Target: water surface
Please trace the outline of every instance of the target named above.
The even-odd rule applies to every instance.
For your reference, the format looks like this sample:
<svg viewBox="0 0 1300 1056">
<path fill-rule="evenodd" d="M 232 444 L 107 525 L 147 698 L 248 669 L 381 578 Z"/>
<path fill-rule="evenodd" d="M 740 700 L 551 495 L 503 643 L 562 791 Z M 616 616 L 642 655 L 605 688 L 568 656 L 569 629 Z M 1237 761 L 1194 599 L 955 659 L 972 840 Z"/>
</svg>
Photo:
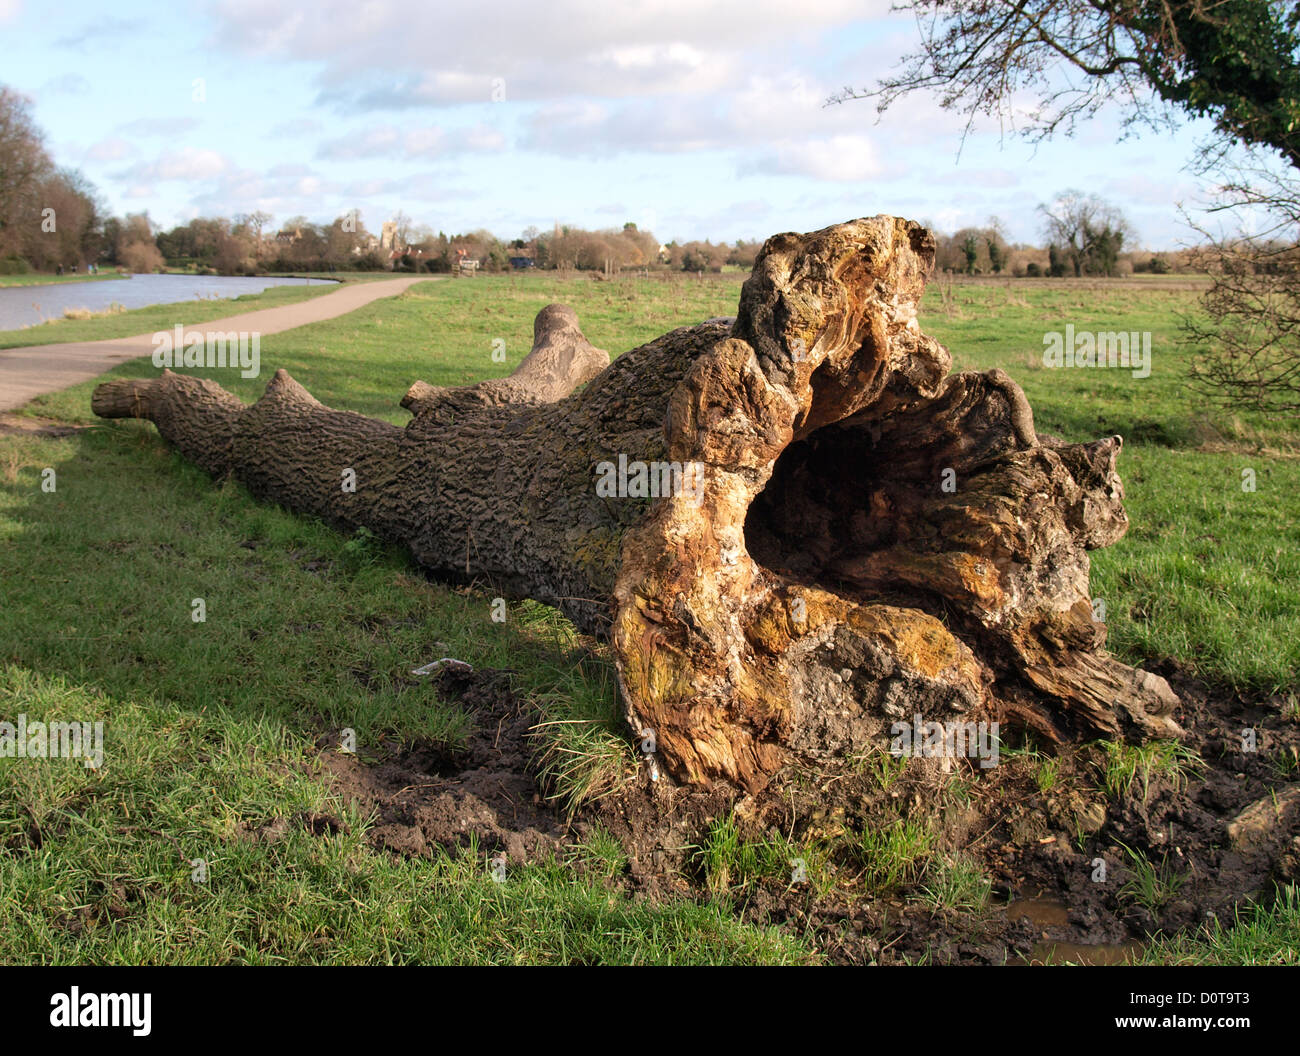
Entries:
<svg viewBox="0 0 1300 1056">
<path fill-rule="evenodd" d="M 333 280 L 319 279 L 141 274 L 125 279 L 0 288 L 0 330 L 11 330 L 63 317 L 64 308 L 103 311 L 115 302 L 129 309 L 199 299 L 220 299 L 260 292 L 272 286 L 331 284 Z M 232 307 L 231 315 L 255 308 Z"/>
</svg>

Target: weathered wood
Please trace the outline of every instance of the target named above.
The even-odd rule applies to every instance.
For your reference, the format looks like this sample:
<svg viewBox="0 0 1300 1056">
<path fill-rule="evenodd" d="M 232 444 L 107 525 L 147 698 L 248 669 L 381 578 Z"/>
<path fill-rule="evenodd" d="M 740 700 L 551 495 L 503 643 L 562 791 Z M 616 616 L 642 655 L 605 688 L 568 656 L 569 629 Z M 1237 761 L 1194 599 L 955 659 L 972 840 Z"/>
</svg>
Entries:
<svg viewBox="0 0 1300 1056">
<path fill-rule="evenodd" d="M 182 453 L 213 473 L 234 473 L 255 495 L 406 543 L 417 561 L 439 576 L 487 580 L 497 592 L 554 603 L 586 631 L 611 637 L 629 721 L 635 731 L 653 730 L 661 762 L 675 778 L 759 787 L 789 760 L 831 764 L 885 742 L 894 721 L 1004 721 L 1029 726 L 1048 739 L 1179 734 L 1169 715 L 1177 700 L 1162 679 L 1115 662 L 1104 650 L 1105 626 L 1092 618 L 1087 550 L 1115 542 L 1127 528 L 1116 464 L 1121 438 L 1071 445 L 1037 436 L 1025 394 L 1004 371 L 949 375 L 951 356 L 918 328 L 915 310 L 934 260 L 932 236 L 913 222 L 879 217 L 768 239 L 742 292 L 737 317 L 672 331 L 612 362 L 585 341 L 570 310 L 553 305 L 539 314 L 533 351 L 512 377 L 452 390 L 416 384 L 402 402 L 415 415 L 405 429 L 322 406 L 281 370 L 251 408 L 209 383 L 175 375 L 100 385 L 92 404 L 100 416 L 148 418 Z M 346 470 L 355 472 L 355 493 L 341 487 Z"/>
<path fill-rule="evenodd" d="M 581 331 L 576 313 L 565 305 L 551 304 L 541 310 L 535 318 L 533 347 L 516 369 L 509 377 L 488 380 L 474 385 L 453 388 L 432 386 L 422 381 L 414 382 L 400 403 L 414 414 L 427 414 L 442 403 L 453 409 L 476 403 L 486 405 L 534 405 L 553 402 L 569 394 L 575 387 L 592 379 L 610 365 L 609 353 L 591 346 Z"/>
</svg>

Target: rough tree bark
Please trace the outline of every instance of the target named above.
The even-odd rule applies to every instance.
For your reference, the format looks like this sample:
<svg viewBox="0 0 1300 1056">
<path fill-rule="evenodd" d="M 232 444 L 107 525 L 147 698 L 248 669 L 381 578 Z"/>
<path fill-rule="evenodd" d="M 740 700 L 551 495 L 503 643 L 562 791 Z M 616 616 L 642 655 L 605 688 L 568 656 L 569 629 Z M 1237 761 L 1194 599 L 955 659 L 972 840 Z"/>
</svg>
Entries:
<svg viewBox="0 0 1300 1056">
<path fill-rule="evenodd" d="M 1169 714 L 1178 702 L 1164 680 L 1111 659 L 1089 595 L 1089 549 L 1114 543 L 1128 528 L 1116 466 L 1120 437 L 1073 445 L 1037 436 L 1024 392 L 1002 371 L 949 375 L 950 354 L 917 327 L 916 307 L 933 262 L 934 239 L 916 223 L 880 216 L 769 239 L 741 293 L 738 316 L 673 331 L 614 360 L 588 345 L 569 309 L 554 305 L 539 314 L 534 349 L 511 377 L 454 390 L 415 384 L 401 402 L 415 415 L 405 429 L 321 405 L 281 369 L 258 402 L 248 407 L 212 382 L 176 375 L 104 383 L 93 395 L 97 415 L 151 419 L 168 442 L 213 474 L 233 474 L 259 497 L 404 542 L 420 564 L 442 578 L 486 580 L 495 591 L 558 605 L 581 629 L 611 638 L 632 730 L 653 730 L 663 767 L 681 781 L 725 780 L 755 790 L 789 762 L 829 765 L 887 742 L 894 721 L 999 721 L 1027 726 L 1049 740 L 1180 735 Z M 348 469 L 355 473 L 355 492 L 340 486 Z"/>
</svg>

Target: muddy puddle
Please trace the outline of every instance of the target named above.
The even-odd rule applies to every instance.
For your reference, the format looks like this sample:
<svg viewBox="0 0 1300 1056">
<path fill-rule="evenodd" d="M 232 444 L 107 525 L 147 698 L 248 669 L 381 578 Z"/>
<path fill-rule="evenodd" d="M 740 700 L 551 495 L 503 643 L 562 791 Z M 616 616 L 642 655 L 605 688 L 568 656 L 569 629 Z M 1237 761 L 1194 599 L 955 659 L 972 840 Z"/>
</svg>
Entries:
<svg viewBox="0 0 1300 1056">
<path fill-rule="evenodd" d="M 1027 966 L 1064 965 L 1068 964 L 1090 966 L 1130 964 L 1141 954 L 1147 944 L 1136 940 L 1110 943 L 1085 943 L 1053 937 L 1057 933 L 1073 927 L 1069 906 L 1054 899 L 1039 897 L 1014 899 L 1003 908 L 1008 924 L 1024 920 L 1039 930 L 1040 940 L 1028 951 L 1008 960 L 1009 965 Z"/>
</svg>

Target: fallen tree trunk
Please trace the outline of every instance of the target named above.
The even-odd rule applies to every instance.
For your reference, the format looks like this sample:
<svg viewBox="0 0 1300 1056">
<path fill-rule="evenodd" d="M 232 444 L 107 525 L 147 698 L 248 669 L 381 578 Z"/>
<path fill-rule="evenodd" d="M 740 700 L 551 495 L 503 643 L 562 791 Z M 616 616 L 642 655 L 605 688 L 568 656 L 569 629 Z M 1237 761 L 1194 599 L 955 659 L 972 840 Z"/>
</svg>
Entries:
<svg viewBox="0 0 1300 1056">
<path fill-rule="evenodd" d="M 614 360 L 587 344 L 571 311 L 554 305 L 539 314 L 534 349 L 512 377 L 452 390 L 415 384 L 402 402 L 415 415 L 405 429 L 321 405 L 282 370 L 250 407 L 211 382 L 175 375 L 104 383 L 92 397 L 97 415 L 151 419 L 168 442 L 213 474 L 233 474 L 257 496 L 406 543 L 419 563 L 440 577 L 484 580 L 506 596 L 534 598 L 560 607 L 582 630 L 611 637 L 631 728 L 652 732 L 661 763 L 686 782 L 719 778 L 754 789 L 788 762 L 827 764 L 887 743 L 894 722 L 995 720 L 1031 728 L 1047 740 L 1179 735 L 1169 715 L 1177 701 L 1164 680 L 1109 658 L 1089 594 L 1087 550 L 1115 542 L 1128 528 L 1116 466 L 1120 437 L 1072 445 L 1037 436 L 1024 392 L 1002 371 L 949 375 L 950 355 L 917 327 L 916 308 L 933 261 L 933 237 L 913 222 L 877 217 L 768 239 L 742 292 L 737 317 L 675 330 Z"/>
</svg>

